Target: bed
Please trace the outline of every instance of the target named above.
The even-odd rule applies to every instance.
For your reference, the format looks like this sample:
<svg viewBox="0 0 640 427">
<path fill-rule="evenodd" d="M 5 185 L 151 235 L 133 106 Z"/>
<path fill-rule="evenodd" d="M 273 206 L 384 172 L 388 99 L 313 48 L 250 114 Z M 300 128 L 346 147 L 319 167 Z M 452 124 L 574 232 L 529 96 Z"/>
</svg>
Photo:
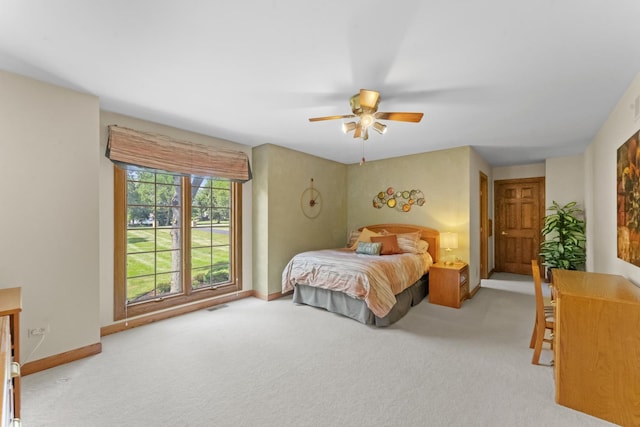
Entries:
<svg viewBox="0 0 640 427">
<path fill-rule="evenodd" d="M 396 236 L 402 253 L 398 253 L 398 247 L 390 253 L 380 256 L 359 253 L 361 247 L 366 247 L 357 240 L 351 247 L 304 252 L 296 255 L 289 261 L 282 274 L 282 289 L 284 294 L 293 292 L 293 302 L 325 309 L 330 312 L 340 314 L 368 325 L 387 326 L 396 322 L 428 294 L 428 267 L 439 259 L 439 231 L 418 225 L 400 224 L 376 224 L 359 228 L 360 238 L 367 242 L 367 236 L 377 234 L 372 239 L 378 241 L 387 239 L 378 236 Z M 418 239 L 415 247 L 420 247 L 417 254 L 411 240 L 416 234 Z"/>
</svg>

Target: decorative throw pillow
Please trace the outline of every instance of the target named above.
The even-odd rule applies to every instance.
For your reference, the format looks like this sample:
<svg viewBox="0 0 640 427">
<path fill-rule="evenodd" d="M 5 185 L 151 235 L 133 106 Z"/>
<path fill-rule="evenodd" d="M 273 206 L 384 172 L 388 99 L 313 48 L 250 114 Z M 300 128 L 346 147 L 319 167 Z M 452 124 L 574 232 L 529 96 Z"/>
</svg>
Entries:
<svg viewBox="0 0 640 427">
<path fill-rule="evenodd" d="M 382 255 L 397 254 L 403 253 L 398 245 L 397 235 L 393 234 L 389 234 L 381 236 L 371 236 L 371 242 L 381 242 L 382 246 L 380 254 Z"/>
<path fill-rule="evenodd" d="M 357 241 L 361 233 L 361 231 L 357 230 L 352 230 L 349 235 L 348 239 L 347 244 L 346 246 L 351 248 Z"/>
<path fill-rule="evenodd" d="M 380 255 L 381 248 L 383 243 L 376 242 L 378 243 L 368 242 L 358 242 L 356 250 L 356 253 L 360 254 L 371 255 Z"/>
<path fill-rule="evenodd" d="M 417 232 L 397 234 L 398 245 L 403 253 L 413 253 L 418 254 L 418 243 L 420 240 L 420 233 L 418 230 Z"/>
<path fill-rule="evenodd" d="M 424 254 L 428 252 L 429 244 L 427 241 L 423 240 L 419 240 L 418 243 L 418 253 L 420 254 Z"/>
<path fill-rule="evenodd" d="M 378 233 L 374 232 L 370 230 L 365 227 L 363 229 L 355 243 L 350 247 L 353 251 L 354 250 L 356 249 L 359 242 L 371 242 L 371 237 L 381 235 Z"/>
</svg>

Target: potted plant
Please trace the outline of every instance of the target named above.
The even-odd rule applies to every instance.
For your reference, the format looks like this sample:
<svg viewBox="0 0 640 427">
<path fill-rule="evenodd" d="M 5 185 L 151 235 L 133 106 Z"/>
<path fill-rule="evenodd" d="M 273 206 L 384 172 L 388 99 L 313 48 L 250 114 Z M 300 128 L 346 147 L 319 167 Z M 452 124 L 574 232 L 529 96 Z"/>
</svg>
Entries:
<svg viewBox="0 0 640 427">
<path fill-rule="evenodd" d="M 544 225 L 541 233 L 545 239 L 540 245 L 540 254 L 544 259 L 543 263 L 547 268 L 548 273 L 551 268 L 575 270 L 579 268 L 583 268 L 586 261 L 586 249 L 585 221 L 581 218 L 583 213 L 582 209 L 578 208 L 576 202 L 570 202 L 563 206 L 554 201 L 552 205 L 546 210 L 552 212 L 544 218 Z"/>
</svg>

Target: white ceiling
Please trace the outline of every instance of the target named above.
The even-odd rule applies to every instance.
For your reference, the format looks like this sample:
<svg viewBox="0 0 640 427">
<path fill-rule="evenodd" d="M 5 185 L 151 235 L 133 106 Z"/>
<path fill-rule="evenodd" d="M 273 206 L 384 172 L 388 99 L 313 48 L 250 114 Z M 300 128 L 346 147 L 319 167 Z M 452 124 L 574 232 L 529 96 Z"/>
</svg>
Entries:
<svg viewBox="0 0 640 427">
<path fill-rule="evenodd" d="M 350 114 L 349 97 L 363 87 L 381 92 L 380 111 L 418 111 L 426 114 L 421 123 L 389 122 L 386 135 L 372 134 L 364 146 L 368 161 L 471 144 L 493 166 L 533 163 L 551 157 L 582 153 L 640 69 L 640 2 L 636 0 L 547 0 L 529 1 L 507 0 L 464 1 L 427 0 L 365 1 L 335 0 L 311 1 L 299 0 L 171 1 L 145 0 L 0 0 L 0 68 L 99 96 L 101 108 L 253 146 L 271 143 L 345 163 L 358 163 L 362 154 L 362 142 L 340 132 L 340 120 L 309 123 L 308 117 Z"/>
</svg>

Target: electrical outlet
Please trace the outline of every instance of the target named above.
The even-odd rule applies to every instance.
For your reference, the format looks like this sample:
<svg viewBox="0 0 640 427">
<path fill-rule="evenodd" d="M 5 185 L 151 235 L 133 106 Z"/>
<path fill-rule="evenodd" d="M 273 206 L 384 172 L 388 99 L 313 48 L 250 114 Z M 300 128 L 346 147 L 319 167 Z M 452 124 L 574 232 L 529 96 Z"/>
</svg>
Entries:
<svg viewBox="0 0 640 427">
<path fill-rule="evenodd" d="M 47 325 L 48 326 L 43 326 L 29 329 L 28 332 L 28 336 L 40 336 L 44 335 L 49 332 L 49 326 Z"/>
</svg>

